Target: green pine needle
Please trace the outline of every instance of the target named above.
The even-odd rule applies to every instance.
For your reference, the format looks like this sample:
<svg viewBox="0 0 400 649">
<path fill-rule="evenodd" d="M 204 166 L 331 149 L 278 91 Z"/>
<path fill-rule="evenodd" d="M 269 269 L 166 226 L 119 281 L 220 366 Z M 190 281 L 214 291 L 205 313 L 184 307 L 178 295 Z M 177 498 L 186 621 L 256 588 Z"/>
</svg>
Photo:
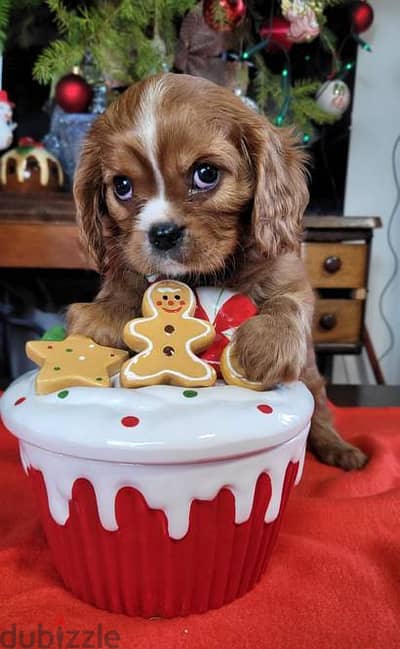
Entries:
<svg viewBox="0 0 400 649">
<path fill-rule="evenodd" d="M 62 0 L 46 0 L 53 15 L 61 37 L 49 46 L 38 59 L 34 68 L 34 77 L 42 83 L 52 82 L 72 69 L 73 65 L 80 65 L 86 52 L 91 52 L 100 79 L 103 76 L 128 84 L 163 69 L 163 62 L 172 62 L 176 39 L 174 23 L 175 16 L 183 16 L 185 12 L 196 4 L 196 0 L 140 0 L 133 2 L 129 0 L 96 0 L 90 8 L 81 5 L 75 10 L 68 10 Z"/>
<path fill-rule="evenodd" d="M 7 34 L 7 30 L 12 2 L 11 0 L 0 0 L 0 52 L 3 50 Z"/>
</svg>

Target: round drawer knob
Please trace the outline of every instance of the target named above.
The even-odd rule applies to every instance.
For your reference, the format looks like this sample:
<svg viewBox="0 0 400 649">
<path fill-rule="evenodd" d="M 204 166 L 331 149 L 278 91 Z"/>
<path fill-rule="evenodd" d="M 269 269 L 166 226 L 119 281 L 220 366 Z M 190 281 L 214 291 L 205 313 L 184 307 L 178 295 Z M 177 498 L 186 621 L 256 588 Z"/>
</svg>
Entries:
<svg viewBox="0 0 400 649">
<path fill-rule="evenodd" d="M 331 313 L 325 313 L 321 315 L 319 320 L 319 324 L 324 330 L 328 331 L 333 329 L 337 324 L 337 318 L 335 314 Z"/>
<path fill-rule="evenodd" d="M 325 270 L 329 273 L 333 274 L 339 271 L 342 265 L 342 261 L 341 261 L 340 257 L 334 256 L 333 255 L 328 257 L 324 260 L 323 266 Z"/>
</svg>

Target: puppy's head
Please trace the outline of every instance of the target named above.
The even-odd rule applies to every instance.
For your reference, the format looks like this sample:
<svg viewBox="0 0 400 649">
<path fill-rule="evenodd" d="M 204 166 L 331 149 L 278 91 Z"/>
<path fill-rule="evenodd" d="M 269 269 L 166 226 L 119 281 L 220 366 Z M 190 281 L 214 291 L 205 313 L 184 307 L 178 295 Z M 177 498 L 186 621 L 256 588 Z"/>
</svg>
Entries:
<svg viewBox="0 0 400 649">
<path fill-rule="evenodd" d="M 308 196 L 303 167 L 303 156 L 295 146 L 289 134 L 270 125 L 266 120 L 249 109 L 229 91 L 203 79 L 182 75 L 167 74 L 148 79 L 128 89 L 94 124 L 86 139 L 75 178 L 74 191 L 79 222 L 89 248 L 100 270 L 129 267 L 142 274 L 185 275 L 189 273 L 207 274 L 223 270 L 226 263 L 243 246 L 253 242 L 263 254 L 270 257 L 298 246 L 302 216 Z"/>
</svg>

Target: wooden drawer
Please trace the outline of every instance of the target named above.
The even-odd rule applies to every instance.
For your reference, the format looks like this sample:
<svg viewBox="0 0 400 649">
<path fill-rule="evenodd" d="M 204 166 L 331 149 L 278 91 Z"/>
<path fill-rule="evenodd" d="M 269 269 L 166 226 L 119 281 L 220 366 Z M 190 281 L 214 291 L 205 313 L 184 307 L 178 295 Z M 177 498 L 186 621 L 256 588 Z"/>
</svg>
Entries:
<svg viewBox="0 0 400 649">
<path fill-rule="evenodd" d="M 366 286 L 367 270 L 367 246 L 364 244 L 356 244 L 334 243 L 305 243 L 302 247 L 302 254 L 311 283 L 314 288 L 358 288 Z"/>
<path fill-rule="evenodd" d="M 355 343 L 360 341 L 361 337 L 363 306 L 363 301 L 359 300 L 343 299 L 319 299 L 316 303 L 313 330 L 313 339 L 315 343 L 331 342 L 344 343 Z"/>
</svg>

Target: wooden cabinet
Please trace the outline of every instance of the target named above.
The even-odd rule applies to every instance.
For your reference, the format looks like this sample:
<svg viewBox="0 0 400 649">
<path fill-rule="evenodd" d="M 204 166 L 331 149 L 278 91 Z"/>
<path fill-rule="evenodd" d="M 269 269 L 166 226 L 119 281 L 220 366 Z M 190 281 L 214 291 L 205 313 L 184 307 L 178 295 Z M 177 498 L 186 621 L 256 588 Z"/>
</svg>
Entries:
<svg viewBox="0 0 400 649">
<path fill-rule="evenodd" d="M 304 241 L 302 245 L 302 255 L 312 284 L 316 293 L 316 304 L 313 328 L 313 338 L 318 352 L 327 354 L 342 353 L 360 353 L 364 339 L 364 323 L 365 309 L 368 287 L 368 277 L 371 243 L 374 229 L 381 226 L 380 219 L 376 217 L 327 217 L 306 217 L 305 222 L 306 227 Z"/>
</svg>

